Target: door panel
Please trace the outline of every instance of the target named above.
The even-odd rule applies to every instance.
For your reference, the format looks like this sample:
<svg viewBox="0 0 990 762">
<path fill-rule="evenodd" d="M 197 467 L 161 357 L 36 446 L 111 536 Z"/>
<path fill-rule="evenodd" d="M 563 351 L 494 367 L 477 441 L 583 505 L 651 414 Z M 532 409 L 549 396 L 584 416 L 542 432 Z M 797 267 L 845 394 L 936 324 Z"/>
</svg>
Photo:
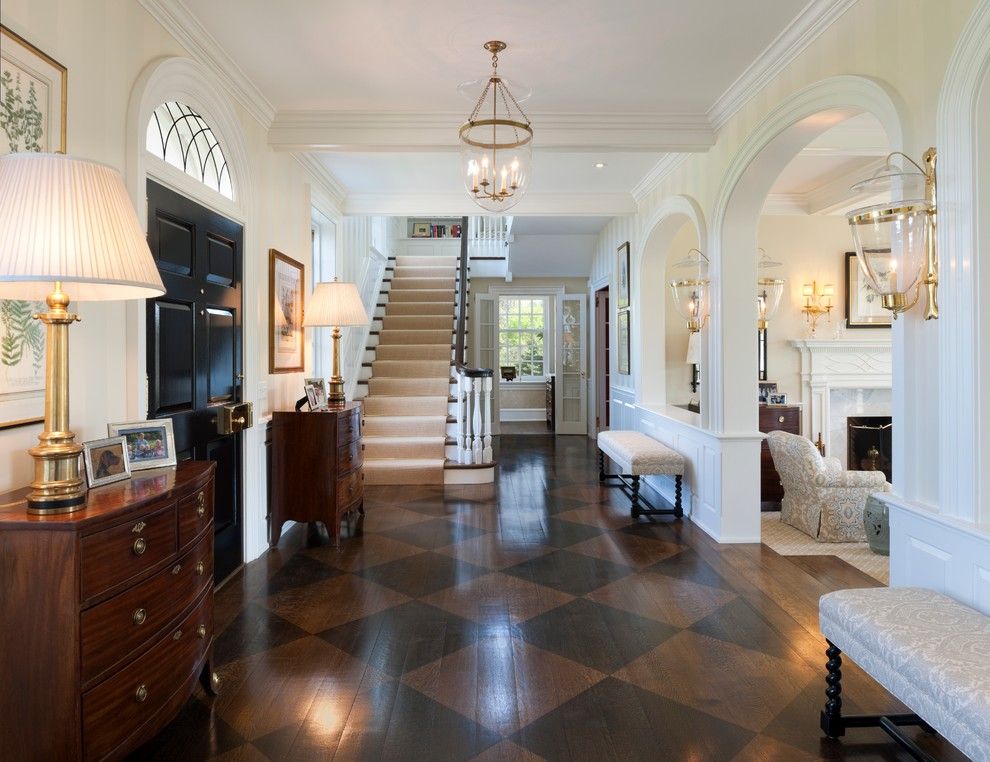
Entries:
<svg viewBox="0 0 990 762">
<path fill-rule="evenodd" d="M 558 298 L 557 323 L 556 403 L 556 431 L 560 434 L 587 434 L 586 332 L 586 296 L 568 294 Z"/>
<path fill-rule="evenodd" d="M 610 399 L 610 364 L 609 287 L 596 291 L 595 296 L 595 349 L 596 381 L 595 385 L 596 405 L 596 412 L 595 433 L 609 429 Z"/>
<path fill-rule="evenodd" d="M 147 186 L 149 223 L 148 240 L 166 288 L 165 296 L 148 302 L 148 350 L 149 416 L 172 418 L 179 459 L 214 460 L 217 464 L 215 504 L 215 579 L 222 580 L 242 564 L 242 486 L 241 435 L 219 435 L 216 427 L 217 405 L 241 401 L 242 296 L 241 292 L 243 232 L 241 226 L 150 180 Z"/>
</svg>

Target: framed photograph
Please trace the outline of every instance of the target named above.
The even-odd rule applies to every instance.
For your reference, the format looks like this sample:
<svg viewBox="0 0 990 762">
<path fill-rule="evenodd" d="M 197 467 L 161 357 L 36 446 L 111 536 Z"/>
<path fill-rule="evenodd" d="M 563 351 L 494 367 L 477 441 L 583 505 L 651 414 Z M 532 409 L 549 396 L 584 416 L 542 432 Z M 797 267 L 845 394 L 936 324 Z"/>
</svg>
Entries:
<svg viewBox="0 0 990 762">
<path fill-rule="evenodd" d="M 630 314 L 628 309 L 619 310 L 617 317 L 617 370 L 619 374 L 630 375 Z"/>
<path fill-rule="evenodd" d="M 303 323 L 305 268 L 303 264 L 292 259 L 274 249 L 270 249 L 269 286 L 269 370 L 270 374 L 300 372 L 304 371 L 304 334 Z"/>
<path fill-rule="evenodd" d="M 413 223 L 412 237 L 420 237 L 427 238 L 431 237 L 431 227 L 429 223 Z"/>
<path fill-rule="evenodd" d="M 846 286 L 846 326 L 851 329 L 856 328 L 873 328 L 890 327 L 892 323 L 892 314 L 881 306 L 881 299 L 861 270 L 856 252 L 846 252 L 845 268 Z"/>
<path fill-rule="evenodd" d="M 787 398 L 786 394 L 782 393 L 774 393 L 769 395 L 769 400 L 768 404 L 773 405 L 787 405 Z"/>
<path fill-rule="evenodd" d="M 124 437 L 126 445 L 126 452 L 131 471 L 170 466 L 176 466 L 175 438 L 171 419 L 164 418 L 141 421 L 108 424 L 108 436 L 113 437 Z"/>
<path fill-rule="evenodd" d="M 91 488 L 127 479 L 132 475 L 127 454 L 127 445 L 125 437 L 117 436 L 83 443 L 83 455 L 87 477 L 88 486 Z"/>
<path fill-rule="evenodd" d="M 618 247 L 617 252 L 617 264 L 616 268 L 617 276 L 617 287 L 618 293 L 617 308 L 621 310 L 630 306 L 630 243 L 627 241 Z"/>
<path fill-rule="evenodd" d="M 760 382 L 758 386 L 759 386 L 758 400 L 760 404 L 768 404 L 770 395 L 778 393 L 777 392 L 778 387 L 776 382 Z"/>
<path fill-rule="evenodd" d="M 0 24 L 0 155 L 16 152 L 33 151 L 49 152 L 66 150 L 67 71 L 65 67 L 4 26 Z M 43 421 L 45 354 L 45 327 L 39 322 L 30 316 L 46 309 L 43 301 L 0 300 L 0 429 L 32 424 Z"/>
<path fill-rule="evenodd" d="M 316 410 L 326 410 L 328 407 L 328 398 L 325 380 L 322 378 L 305 378 L 304 384 L 308 400 L 309 400 L 311 409 Z"/>
</svg>

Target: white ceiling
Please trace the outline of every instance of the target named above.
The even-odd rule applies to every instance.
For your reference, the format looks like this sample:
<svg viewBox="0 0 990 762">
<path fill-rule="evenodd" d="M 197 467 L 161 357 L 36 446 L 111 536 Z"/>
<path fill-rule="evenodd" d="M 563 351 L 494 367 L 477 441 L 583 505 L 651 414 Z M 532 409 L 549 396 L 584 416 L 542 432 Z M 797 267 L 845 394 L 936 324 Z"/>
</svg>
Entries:
<svg viewBox="0 0 990 762">
<path fill-rule="evenodd" d="M 487 39 L 503 39 L 510 47 L 500 58 L 500 72 L 533 88 L 534 93 L 526 108 L 536 113 L 559 112 L 705 113 L 719 97 L 801 11 L 809 0 L 694 0 L 688 4 L 680 0 L 501 0 L 495 3 L 419 0 L 410 3 L 391 0 L 292 0 L 185 0 L 185 4 L 277 110 L 460 112 L 472 107 L 455 90 L 459 83 L 488 73 L 490 57 L 481 47 Z"/>
<path fill-rule="evenodd" d="M 513 219 L 512 232 L 514 236 L 533 235 L 597 235 L 612 218 L 605 216 L 567 217 L 543 216 L 520 216 Z"/>
</svg>

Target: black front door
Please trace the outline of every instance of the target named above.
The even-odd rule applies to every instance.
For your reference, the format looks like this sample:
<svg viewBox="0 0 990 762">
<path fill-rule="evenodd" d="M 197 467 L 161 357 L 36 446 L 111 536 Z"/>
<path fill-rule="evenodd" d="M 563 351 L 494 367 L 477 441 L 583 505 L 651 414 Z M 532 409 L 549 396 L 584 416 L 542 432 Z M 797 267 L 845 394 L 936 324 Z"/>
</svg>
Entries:
<svg viewBox="0 0 990 762">
<path fill-rule="evenodd" d="M 241 401 L 242 294 L 243 227 L 149 179 L 147 186 L 148 214 L 148 241 L 166 288 L 166 295 L 147 302 L 147 368 L 150 417 L 170 417 L 173 421 L 178 459 L 214 460 L 217 464 L 215 502 L 215 579 L 220 582 L 239 567 L 243 560 L 242 529 L 242 473 L 241 434 L 221 435 L 217 432 L 217 406 Z"/>
</svg>

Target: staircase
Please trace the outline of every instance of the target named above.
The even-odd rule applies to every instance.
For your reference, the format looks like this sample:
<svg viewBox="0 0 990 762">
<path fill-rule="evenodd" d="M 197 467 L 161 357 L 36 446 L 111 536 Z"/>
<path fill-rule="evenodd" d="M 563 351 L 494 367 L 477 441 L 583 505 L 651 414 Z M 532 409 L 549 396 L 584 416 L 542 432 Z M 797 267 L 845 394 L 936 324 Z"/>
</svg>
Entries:
<svg viewBox="0 0 990 762">
<path fill-rule="evenodd" d="M 365 483 L 370 485 L 443 484 L 446 455 L 457 273 L 457 257 L 423 256 L 399 256 L 395 260 L 384 309 L 376 343 L 368 348 L 373 353 L 364 404 L 364 463 Z"/>
</svg>

